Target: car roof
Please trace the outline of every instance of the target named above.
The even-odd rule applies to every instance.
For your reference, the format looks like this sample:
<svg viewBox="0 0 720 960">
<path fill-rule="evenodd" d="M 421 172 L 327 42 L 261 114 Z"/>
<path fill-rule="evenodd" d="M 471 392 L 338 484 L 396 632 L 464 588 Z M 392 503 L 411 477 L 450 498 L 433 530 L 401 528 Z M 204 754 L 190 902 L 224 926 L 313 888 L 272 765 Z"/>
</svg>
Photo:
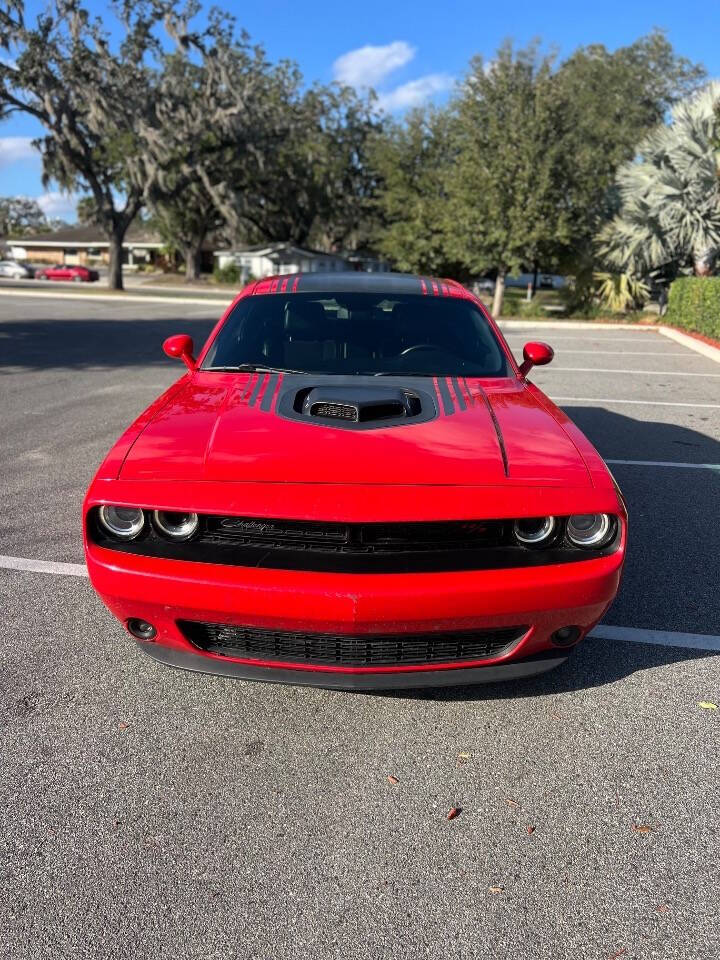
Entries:
<svg viewBox="0 0 720 960">
<path fill-rule="evenodd" d="M 274 293 L 357 292 L 397 294 L 425 294 L 445 296 L 471 296 L 465 288 L 455 281 L 422 276 L 418 275 L 387 272 L 369 273 L 357 271 L 318 272 L 267 277 L 257 282 L 251 292 L 255 295 Z"/>
</svg>

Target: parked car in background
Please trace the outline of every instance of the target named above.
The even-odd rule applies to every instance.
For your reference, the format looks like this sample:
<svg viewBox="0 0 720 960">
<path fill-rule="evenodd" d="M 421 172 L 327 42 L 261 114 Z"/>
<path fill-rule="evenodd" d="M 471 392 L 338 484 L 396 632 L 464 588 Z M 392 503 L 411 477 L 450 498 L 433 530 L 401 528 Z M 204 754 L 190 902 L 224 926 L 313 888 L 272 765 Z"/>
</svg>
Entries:
<svg viewBox="0 0 720 960">
<path fill-rule="evenodd" d="M 537 273 L 535 290 L 555 290 L 560 289 L 566 285 L 566 281 L 563 276 L 544 273 Z M 505 280 L 506 288 L 519 288 L 524 290 L 533 283 L 534 273 L 524 273 L 516 275 L 508 275 Z M 488 276 L 477 279 L 472 285 L 474 293 L 494 293 L 496 280 Z"/>
<path fill-rule="evenodd" d="M 566 285 L 566 281 L 564 276 L 538 272 L 536 282 L 536 290 L 547 290 L 560 289 Z M 506 287 L 511 288 L 516 288 L 527 289 L 528 285 L 533 283 L 534 273 L 522 273 L 517 275 L 510 275 L 506 277 Z"/>
<path fill-rule="evenodd" d="M 33 267 L 21 261 L 9 260 L 2 260 L 0 263 L 0 277 L 7 277 L 15 279 L 32 279 L 35 275 L 35 271 Z"/>
<path fill-rule="evenodd" d="M 57 265 L 59 266 L 47 267 L 37 270 L 35 275 L 37 279 L 80 282 L 93 282 L 99 280 L 99 275 L 96 270 L 92 270 L 80 265 Z"/>
</svg>

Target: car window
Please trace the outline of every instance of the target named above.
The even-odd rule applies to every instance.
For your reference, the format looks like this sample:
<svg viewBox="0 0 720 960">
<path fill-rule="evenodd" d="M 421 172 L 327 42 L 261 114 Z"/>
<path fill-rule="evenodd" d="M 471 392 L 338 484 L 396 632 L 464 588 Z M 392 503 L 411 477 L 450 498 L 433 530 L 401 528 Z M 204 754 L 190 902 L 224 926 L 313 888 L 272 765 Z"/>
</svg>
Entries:
<svg viewBox="0 0 720 960">
<path fill-rule="evenodd" d="M 510 370 L 506 355 L 482 312 L 471 301 L 460 298 L 372 293 L 300 293 L 287 295 L 277 294 L 250 296 L 239 301 L 216 336 L 204 360 L 203 369 L 253 365 L 315 373 L 392 375 L 509 376 Z"/>
</svg>

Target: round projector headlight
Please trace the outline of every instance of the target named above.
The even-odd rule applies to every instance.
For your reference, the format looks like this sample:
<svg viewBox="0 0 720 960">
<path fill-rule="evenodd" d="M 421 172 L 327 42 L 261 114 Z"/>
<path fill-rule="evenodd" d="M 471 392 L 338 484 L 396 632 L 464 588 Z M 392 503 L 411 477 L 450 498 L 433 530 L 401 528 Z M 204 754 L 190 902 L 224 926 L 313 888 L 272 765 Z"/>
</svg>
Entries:
<svg viewBox="0 0 720 960">
<path fill-rule="evenodd" d="M 114 537 L 121 540 L 131 540 L 135 538 L 142 532 L 145 521 L 145 515 L 141 508 L 106 505 L 99 507 L 98 516 L 101 525 Z"/>
<path fill-rule="evenodd" d="M 553 535 L 555 531 L 556 523 L 554 516 L 547 517 L 525 518 L 515 520 L 513 527 L 515 537 L 521 544 L 529 546 L 538 546 L 548 541 Z"/>
<path fill-rule="evenodd" d="M 571 515 L 567 522 L 567 537 L 573 545 L 586 548 L 596 548 L 605 545 L 611 538 L 614 532 L 611 517 L 605 513 L 599 514 Z"/>
<path fill-rule="evenodd" d="M 156 510 L 153 514 L 153 521 L 156 528 L 163 536 L 175 541 L 182 541 L 190 539 L 197 531 L 199 524 L 198 514 L 194 513 Z"/>
</svg>

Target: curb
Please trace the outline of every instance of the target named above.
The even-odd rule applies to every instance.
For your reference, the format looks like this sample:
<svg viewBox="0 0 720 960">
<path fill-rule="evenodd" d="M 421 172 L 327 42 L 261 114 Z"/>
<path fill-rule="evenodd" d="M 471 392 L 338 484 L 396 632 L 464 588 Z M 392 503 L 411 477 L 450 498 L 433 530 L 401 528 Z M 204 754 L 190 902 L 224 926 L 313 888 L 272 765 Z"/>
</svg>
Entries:
<svg viewBox="0 0 720 960">
<path fill-rule="evenodd" d="M 661 325 L 657 328 L 659 333 L 700 354 L 720 364 L 720 349 L 715 347 L 672 327 Z"/>
</svg>

